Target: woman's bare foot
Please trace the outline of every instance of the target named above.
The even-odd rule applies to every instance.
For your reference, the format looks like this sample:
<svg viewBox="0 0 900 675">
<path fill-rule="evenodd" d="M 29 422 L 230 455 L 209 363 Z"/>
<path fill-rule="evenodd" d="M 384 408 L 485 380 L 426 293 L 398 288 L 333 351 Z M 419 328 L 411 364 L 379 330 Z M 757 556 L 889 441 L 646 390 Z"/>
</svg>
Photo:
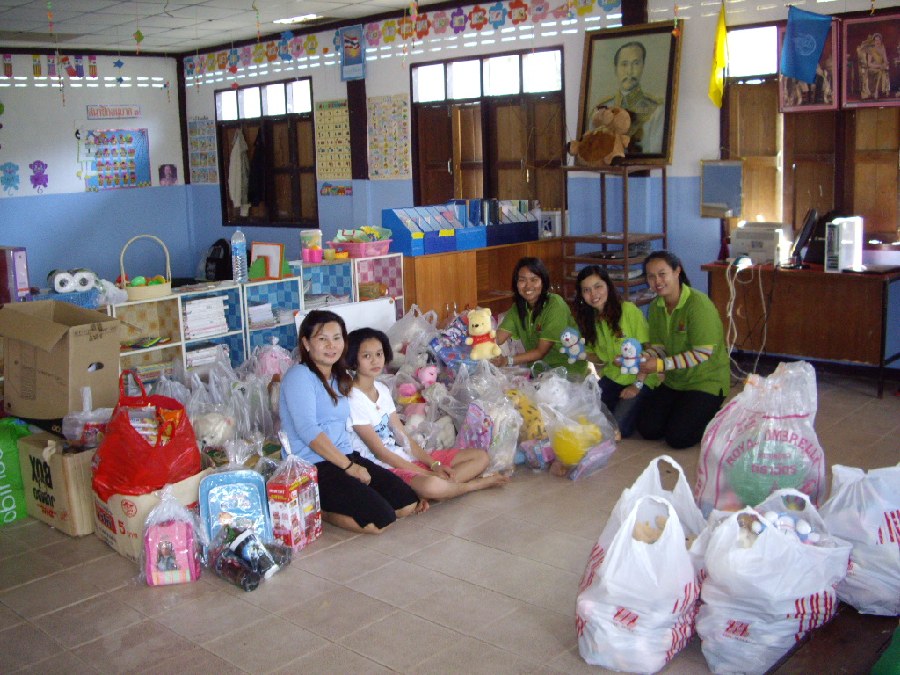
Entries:
<svg viewBox="0 0 900 675">
<path fill-rule="evenodd" d="M 554 460 L 551 465 L 549 471 L 554 476 L 564 477 L 568 475 L 569 469 L 567 466 L 558 460 Z"/>
<path fill-rule="evenodd" d="M 475 490 L 500 486 L 510 482 L 510 477 L 499 473 L 477 477 L 467 483 Z"/>
<path fill-rule="evenodd" d="M 420 514 L 426 512 L 429 508 L 430 505 L 428 499 L 420 499 L 414 511 L 415 514 Z"/>
</svg>

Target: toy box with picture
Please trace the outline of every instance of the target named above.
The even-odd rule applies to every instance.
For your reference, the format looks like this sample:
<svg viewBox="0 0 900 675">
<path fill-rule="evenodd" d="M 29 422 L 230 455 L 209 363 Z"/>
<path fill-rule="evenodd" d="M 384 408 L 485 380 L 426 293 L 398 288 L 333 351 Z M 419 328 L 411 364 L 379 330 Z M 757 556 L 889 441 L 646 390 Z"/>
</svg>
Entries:
<svg viewBox="0 0 900 675">
<path fill-rule="evenodd" d="M 295 551 L 299 551 L 320 537 L 322 532 L 322 523 L 316 467 L 302 460 L 298 456 L 289 454 L 287 458 L 267 482 L 266 487 L 270 511 L 273 522 L 273 536 L 279 542 Z"/>
</svg>

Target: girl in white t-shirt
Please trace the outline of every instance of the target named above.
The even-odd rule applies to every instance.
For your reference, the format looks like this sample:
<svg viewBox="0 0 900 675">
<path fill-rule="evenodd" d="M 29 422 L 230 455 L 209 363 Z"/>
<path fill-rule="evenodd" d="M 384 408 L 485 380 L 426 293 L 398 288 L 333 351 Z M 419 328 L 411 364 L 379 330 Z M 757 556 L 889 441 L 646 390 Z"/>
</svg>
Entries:
<svg viewBox="0 0 900 675">
<path fill-rule="evenodd" d="M 375 379 L 392 358 L 392 352 L 386 333 L 370 328 L 361 328 L 348 335 L 347 365 L 354 372 L 353 387 L 349 396 L 350 412 L 348 428 L 353 431 L 351 442 L 355 451 L 392 471 L 406 482 L 423 499 L 447 499 L 469 492 L 506 483 L 510 478 L 499 474 L 481 476 L 490 462 L 485 450 L 471 448 L 425 451 L 405 430 L 388 387 Z"/>
</svg>

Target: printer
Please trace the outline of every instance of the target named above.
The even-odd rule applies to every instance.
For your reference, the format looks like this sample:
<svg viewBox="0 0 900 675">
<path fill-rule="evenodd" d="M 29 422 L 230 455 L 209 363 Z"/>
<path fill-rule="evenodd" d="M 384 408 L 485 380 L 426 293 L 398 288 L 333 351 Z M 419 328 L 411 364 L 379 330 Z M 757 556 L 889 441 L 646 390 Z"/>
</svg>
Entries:
<svg viewBox="0 0 900 675">
<path fill-rule="evenodd" d="M 748 256 L 754 265 L 767 263 L 779 265 L 789 263 L 793 238 L 793 230 L 791 226 L 784 223 L 770 222 L 757 222 L 747 221 L 740 224 L 732 233 L 730 239 L 730 256 L 735 259 L 742 256 Z"/>
</svg>

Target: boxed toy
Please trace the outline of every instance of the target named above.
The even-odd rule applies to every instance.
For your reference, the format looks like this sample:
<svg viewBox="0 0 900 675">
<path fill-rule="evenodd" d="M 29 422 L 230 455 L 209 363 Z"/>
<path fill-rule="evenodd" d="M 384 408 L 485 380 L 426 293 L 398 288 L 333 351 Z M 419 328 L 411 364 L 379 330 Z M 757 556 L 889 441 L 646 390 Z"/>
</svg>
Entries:
<svg viewBox="0 0 900 675">
<path fill-rule="evenodd" d="M 90 386 L 96 407 L 113 407 L 118 399 L 119 336 L 119 320 L 94 310 L 83 309 L 68 303 L 49 301 L 6 304 L 0 310 L 0 335 L 4 336 L 4 377 L 5 410 L 10 416 L 40 419 L 57 419 L 82 406 L 82 387 Z"/>
<path fill-rule="evenodd" d="M 95 451 L 70 448 L 60 437 L 44 432 L 18 439 L 20 465 L 24 487 L 26 508 L 29 515 L 73 536 L 90 534 L 95 529 L 91 513 L 91 462 Z"/>
<path fill-rule="evenodd" d="M 97 536 L 120 554 L 134 561 L 138 561 L 142 545 L 142 533 L 145 522 L 150 512 L 160 501 L 156 492 L 138 496 L 113 494 L 105 502 L 93 493 L 94 531 Z M 196 508 L 198 504 L 200 480 L 213 470 L 208 469 L 172 485 L 171 490 L 178 502 L 190 509 Z M 90 487 L 90 472 L 87 483 Z"/>
<path fill-rule="evenodd" d="M 283 464 L 267 483 L 267 492 L 270 510 L 273 522 L 273 535 L 275 540 L 296 551 L 300 550 L 317 539 L 322 533 L 321 511 L 316 467 L 290 454 Z"/>
</svg>

